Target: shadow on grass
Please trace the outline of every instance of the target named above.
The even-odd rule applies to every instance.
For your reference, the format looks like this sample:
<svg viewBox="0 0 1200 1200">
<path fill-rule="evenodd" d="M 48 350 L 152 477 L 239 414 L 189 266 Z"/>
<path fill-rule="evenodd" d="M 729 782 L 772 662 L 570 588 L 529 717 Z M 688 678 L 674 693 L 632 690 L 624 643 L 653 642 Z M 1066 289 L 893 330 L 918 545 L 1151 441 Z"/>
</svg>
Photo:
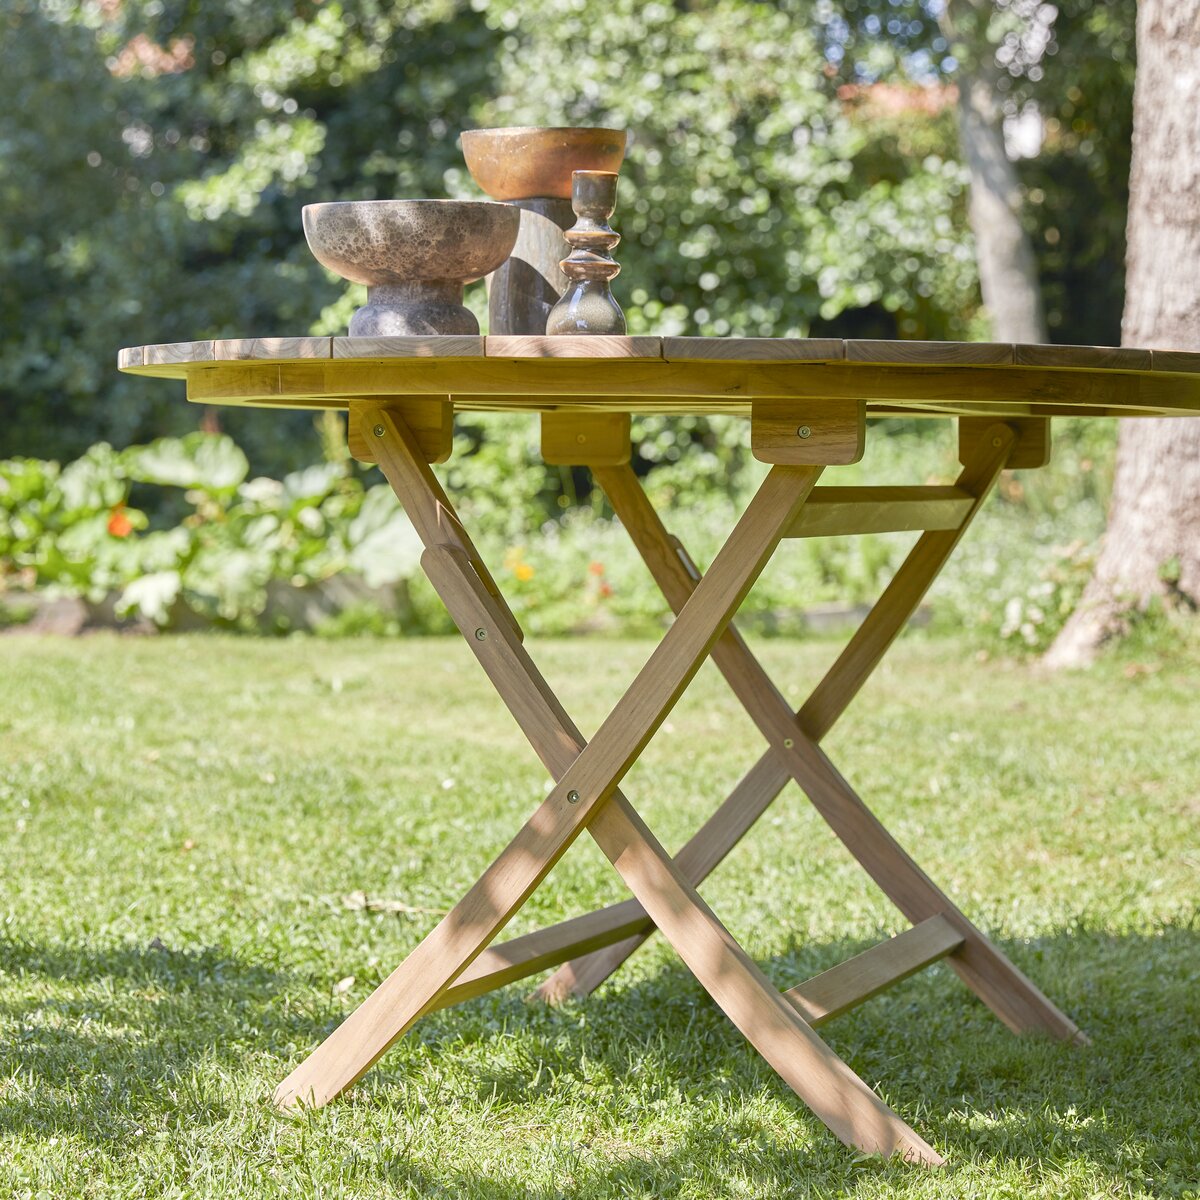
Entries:
<svg viewBox="0 0 1200 1200">
<path fill-rule="evenodd" d="M 1164 926 L 1157 934 L 1116 936 L 1083 928 L 1003 949 L 1088 1031 L 1093 1043 L 1081 1049 L 1038 1036 L 1016 1038 L 941 964 L 821 1029 L 826 1041 L 948 1159 L 945 1179 L 961 1174 L 970 1193 L 1007 1171 L 1018 1188 L 1032 1177 L 1053 1187 L 1086 1171 L 1104 1194 L 1193 1195 L 1200 1184 L 1200 1133 L 1196 1125 L 1196 1081 L 1200 1076 L 1200 930 L 1193 924 Z M 700 1097 L 722 1094 L 726 1103 L 709 1107 L 712 1120 L 691 1123 L 666 1151 L 647 1157 L 634 1148 L 580 1147 L 571 1195 L 673 1195 L 686 1180 L 691 1194 L 838 1195 L 869 1178 L 900 1183 L 918 1167 L 858 1160 L 824 1131 L 716 1010 L 682 966 L 672 965 L 633 986 L 616 981 L 585 1002 L 547 1013 L 504 999 L 507 1032 L 482 1036 L 511 1069 L 474 1069 L 478 1098 L 530 1106 L 573 1074 L 584 1087 L 599 1073 L 601 1086 L 645 1076 L 665 1081 L 662 1103 L 676 1102 L 701 1113 Z M 430 1178 L 403 1161 L 392 1161 L 387 1176 L 418 1195 L 557 1196 L 562 1189 L 533 1190 L 501 1178 L 456 1171 L 451 1179 Z M 766 966 L 773 979 L 784 987 L 867 948 L 869 941 L 804 945 Z M 796 1137 L 752 1103 L 766 1093 L 796 1115 Z M 525 1026 L 529 1044 L 516 1056 L 505 1044 Z M 433 1020 L 462 1046 L 449 1013 Z M 562 1024 L 587 1025 L 564 1040 Z M 381 1078 L 375 1085 L 382 1095 L 397 1084 Z M 728 1185 L 731 1171 L 743 1180 L 742 1192 Z"/>
<path fill-rule="evenodd" d="M 191 1121 L 212 1122 L 228 1118 L 230 1099 L 222 1081 L 237 1074 L 239 1059 L 284 1054 L 287 1043 L 309 1044 L 326 1026 L 320 1014 L 280 1004 L 288 978 L 255 963 L 212 949 L 185 951 L 129 944 L 102 946 L 5 940 L 0 941 L 0 1020 L 15 1032 L 0 1042 L 0 1078 L 15 1081 L 0 1087 L 0 1133 L 71 1134 L 118 1150 L 130 1136 L 140 1136 L 163 1113 L 183 1108 Z"/>
<path fill-rule="evenodd" d="M 683 967 L 672 963 L 648 978 L 616 980 L 588 1001 L 555 1010 L 521 1004 L 519 987 L 427 1018 L 412 1034 L 454 1079 L 455 1100 L 470 1119 L 519 1121 L 522 1106 L 545 1116 L 549 1102 L 594 1104 L 602 1137 L 549 1123 L 564 1183 L 542 1190 L 471 1167 L 466 1154 L 447 1153 L 436 1171 L 382 1142 L 359 1161 L 342 1159 L 342 1171 L 412 1195 L 514 1197 L 673 1194 L 685 1179 L 696 1194 L 722 1192 L 734 1170 L 748 1195 L 823 1195 L 910 1170 L 894 1164 L 859 1164 L 823 1130 L 710 1003 Z M 1200 931 L 1182 923 L 1149 935 L 1114 936 L 1084 929 L 1006 947 L 1014 960 L 1090 1033 L 1094 1045 L 1078 1050 L 1042 1038 L 1013 1038 L 943 966 L 918 976 L 822 1030 L 833 1047 L 950 1160 L 950 1173 L 999 1170 L 1016 1162 L 1040 1179 L 1085 1163 L 1095 1177 L 1156 1196 L 1179 1195 L 1200 1177 L 1200 1148 L 1195 1127 L 1195 1080 L 1200 1077 Z M 296 978 L 217 951 L 183 952 L 136 947 L 45 946 L 0 942 L 0 966 L 8 978 L 0 1015 L 17 1033 L 0 1047 L 0 1096 L 0 1134 L 83 1136 L 118 1157 L 143 1130 L 267 1119 L 266 1089 L 254 1081 L 278 1078 L 323 1037 L 342 1010 Z M 767 967 L 781 987 L 862 950 L 865 942 L 799 946 Z M 398 1107 L 411 1068 L 385 1058 L 363 1085 L 357 1104 Z M 694 1115 L 650 1155 L 635 1128 L 665 1104 Z M 339 1141 L 333 1115 L 308 1116 L 316 1137 L 310 1153 L 332 1153 Z"/>
</svg>

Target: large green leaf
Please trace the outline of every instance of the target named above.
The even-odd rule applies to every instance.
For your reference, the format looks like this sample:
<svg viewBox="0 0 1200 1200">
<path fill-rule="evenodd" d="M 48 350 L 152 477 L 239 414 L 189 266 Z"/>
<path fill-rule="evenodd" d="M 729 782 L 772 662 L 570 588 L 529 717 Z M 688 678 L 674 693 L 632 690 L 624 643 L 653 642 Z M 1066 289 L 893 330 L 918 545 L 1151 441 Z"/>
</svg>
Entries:
<svg viewBox="0 0 1200 1200">
<path fill-rule="evenodd" d="M 182 583 L 179 571 L 168 570 L 146 574 L 131 582 L 125 587 L 116 604 L 116 611 L 123 616 L 139 614 L 153 621 L 160 626 L 166 626 L 169 622 L 171 609 L 180 595 Z"/>
<path fill-rule="evenodd" d="M 245 455 L 230 437 L 196 432 L 181 438 L 161 438 L 145 446 L 132 448 L 126 455 L 126 465 L 130 478 L 141 482 L 200 490 L 214 496 L 230 496 L 246 478 L 249 466 Z"/>
<path fill-rule="evenodd" d="M 107 443 L 99 443 L 88 450 L 83 456 L 66 466 L 58 477 L 53 494 L 57 500 L 59 521 L 64 525 L 80 516 L 109 510 L 125 498 L 126 486 L 122 459 Z"/>
<path fill-rule="evenodd" d="M 348 566 L 362 574 L 369 587 L 377 587 L 407 579 L 418 571 L 423 546 L 413 526 L 387 485 L 380 485 L 368 491 L 358 514 L 350 523 L 348 534 L 349 551 Z"/>
<path fill-rule="evenodd" d="M 182 574 L 186 598 L 197 610 L 230 622 L 249 623 L 262 611 L 266 601 L 266 585 L 272 574 L 272 558 L 269 552 L 219 544 L 202 548 Z"/>
<path fill-rule="evenodd" d="M 341 463 L 323 462 L 285 476 L 283 480 L 282 502 L 290 514 L 295 515 L 305 508 L 316 505 L 325 499 L 339 479 L 344 476 L 345 470 Z"/>
</svg>

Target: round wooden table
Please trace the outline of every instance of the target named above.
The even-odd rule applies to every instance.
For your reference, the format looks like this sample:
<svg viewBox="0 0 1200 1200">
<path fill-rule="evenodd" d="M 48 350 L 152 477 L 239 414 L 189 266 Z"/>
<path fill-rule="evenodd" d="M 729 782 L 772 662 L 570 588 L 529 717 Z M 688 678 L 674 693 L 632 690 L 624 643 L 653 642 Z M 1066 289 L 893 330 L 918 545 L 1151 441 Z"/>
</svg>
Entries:
<svg viewBox="0 0 1200 1200">
<path fill-rule="evenodd" d="M 135 374 L 186 379 L 188 399 L 206 404 L 349 409 L 350 446 L 357 457 L 378 462 L 426 546 L 421 564 L 493 685 L 556 782 L 554 788 L 469 892 L 359 1008 L 278 1086 L 276 1100 L 286 1106 L 324 1104 L 351 1085 L 424 1014 L 555 966 L 538 991 L 547 1000 L 590 993 L 657 928 L 736 1026 L 838 1137 L 861 1150 L 937 1165 L 943 1159 L 828 1048 L 813 1028 L 942 958 L 1009 1028 L 1083 1042 L 1086 1037 L 936 886 L 855 793 L 819 745 L 902 630 L 1004 468 L 1046 464 L 1053 416 L 1146 417 L 1200 415 L 1200 354 L 1121 348 L 786 339 L 507 336 L 367 339 L 299 337 L 152 345 L 120 351 L 120 368 Z M 592 740 L 586 742 L 524 648 L 521 629 L 429 465 L 450 456 L 454 411 L 539 412 L 546 461 L 591 468 L 677 617 Z M 791 780 L 797 783 L 842 842 L 911 924 L 902 933 L 781 994 L 698 896 L 697 888 Z M 916 545 L 836 661 L 803 705 L 795 712 L 730 623 L 742 600 L 783 538 L 921 529 Z M 763 756 L 676 856 L 667 853 L 618 786 L 702 664 L 710 655 L 768 744 Z M 629 465 L 631 413 L 735 413 L 749 418 L 751 450 L 772 468 L 705 574 L 667 531 Z M 870 418 L 897 415 L 958 420 L 961 472 L 951 484 L 903 487 L 815 487 L 823 469 L 861 458 Z M 586 827 L 635 898 L 496 945 L 490 943 Z"/>
</svg>

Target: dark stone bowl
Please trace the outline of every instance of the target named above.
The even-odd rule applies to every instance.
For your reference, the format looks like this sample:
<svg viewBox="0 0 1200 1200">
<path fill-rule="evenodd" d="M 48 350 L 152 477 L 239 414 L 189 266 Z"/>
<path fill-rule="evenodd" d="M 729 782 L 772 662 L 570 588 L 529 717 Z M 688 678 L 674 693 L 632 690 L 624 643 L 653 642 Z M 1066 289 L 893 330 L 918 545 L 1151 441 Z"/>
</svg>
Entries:
<svg viewBox="0 0 1200 1200">
<path fill-rule="evenodd" d="M 463 285 L 496 270 L 510 256 L 519 230 L 520 211 L 508 205 L 486 201 L 423 200 L 381 200 L 325 203 L 305 206 L 301 215 L 308 245 L 319 262 L 345 279 L 368 286 L 369 303 L 355 313 L 350 326 L 350 336 L 419 336 L 479 332 L 475 317 L 461 304 Z"/>
<path fill-rule="evenodd" d="M 488 201 L 420 199 L 335 202 L 304 206 L 302 214 L 304 230 L 310 249 L 319 262 L 350 281 L 373 286 L 405 283 L 423 280 L 474 281 L 496 269 L 511 253 L 519 228 L 519 213 L 509 206 Z"/>
</svg>

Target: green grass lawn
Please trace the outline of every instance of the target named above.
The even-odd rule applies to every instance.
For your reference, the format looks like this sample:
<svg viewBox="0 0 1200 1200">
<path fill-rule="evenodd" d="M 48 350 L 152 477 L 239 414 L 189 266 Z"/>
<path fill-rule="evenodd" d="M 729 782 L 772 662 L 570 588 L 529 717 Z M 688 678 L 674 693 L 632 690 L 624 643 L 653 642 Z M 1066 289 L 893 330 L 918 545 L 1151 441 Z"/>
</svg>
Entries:
<svg viewBox="0 0 1200 1200">
<path fill-rule="evenodd" d="M 543 772 L 462 643 L 201 638 L 47 640 L 0 638 L 0 1197 L 442 1196 L 947 1197 L 1179 1196 L 1200 1194 L 1200 753 L 1197 749 L 1200 648 L 1110 658 L 1088 675 L 1046 679 L 1014 661 L 981 661 L 957 641 L 905 638 L 826 743 L 836 762 L 933 877 L 1094 1039 L 1084 1050 L 1013 1036 L 940 964 L 825 1028 L 832 1046 L 950 1161 L 937 1173 L 854 1156 L 829 1135 L 725 1020 L 661 939 L 654 939 L 592 999 L 553 1010 L 524 1003 L 525 984 L 423 1019 L 341 1103 L 296 1117 L 273 1111 L 270 1090 L 421 939 L 546 793 Z M 705 897 L 781 987 L 803 979 L 904 926 L 792 786 L 705 887 Z M 678 846 L 758 756 L 761 743 L 712 668 L 707 666 L 628 779 L 626 791 L 667 845 Z M 556 641 L 532 649 L 583 728 L 594 729 L 649 653 L 649 643 Z M 512 925 L 516 933 L 623 897 L 619 882 L 584 836 Z M 835 652 L 827 643 L 764 644 L 764 662 L 797 703 Z M 362 892 L 418 911 L 373 911 L 346 899 Z"/>
</svg>

